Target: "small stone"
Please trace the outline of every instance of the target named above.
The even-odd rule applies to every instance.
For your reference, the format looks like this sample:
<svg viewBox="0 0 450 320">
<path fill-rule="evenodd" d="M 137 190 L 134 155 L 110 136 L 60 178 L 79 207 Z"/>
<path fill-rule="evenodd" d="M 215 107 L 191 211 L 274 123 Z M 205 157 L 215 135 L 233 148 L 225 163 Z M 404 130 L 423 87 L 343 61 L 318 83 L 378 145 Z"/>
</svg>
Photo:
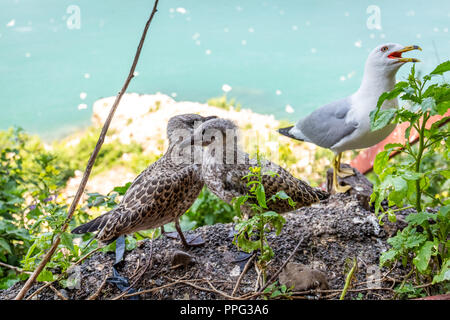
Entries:
<svg viewBox="0 0 450 320">
<path fill-rule="evenodd" d="M 186 267 L 190 265 L 195 263 L 195 258 L 189 254 L 185 252 L 180 250 L 177 250 L 172 253 L 172 257 L 171 262 L 172 266 L 181 266 L 179 265 Z"/>
<path fill-rule="evenodd" d="M 323 272 L 316 270 L 302 264 L 298 263 L 294 263 L 290 262 L 292 263 L 288 263 L 279 276 L 279 282 L 287 286 L 288 288 L 294 286 L 294 291 L 301 291 L 318 288 L 324 290 L 328 289 L 329 287 L 326 276 Z"/>
</svg>

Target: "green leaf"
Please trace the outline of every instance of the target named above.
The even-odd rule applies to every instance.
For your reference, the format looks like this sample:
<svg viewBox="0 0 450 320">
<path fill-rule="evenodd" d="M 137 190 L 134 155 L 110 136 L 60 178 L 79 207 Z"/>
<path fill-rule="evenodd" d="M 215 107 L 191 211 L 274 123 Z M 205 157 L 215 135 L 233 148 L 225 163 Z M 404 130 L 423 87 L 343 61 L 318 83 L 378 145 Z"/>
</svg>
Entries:
<svg viewBox="0 0 450 320">
<path fill-rule="evenodd" d="M 264 187 L 262 184 L 258 184 L 255 192 L 258 203 L 261 207 L 266 208 L 267 208 L 266 201 L 266 199 Z"/>
<path fill-rule="evenodd" d="M 382 94 L 380 96 L 377 103 L 377 109 L 378 107 L 379 109 L 385 100 L 390 100 L 397 97 L 403 90 L 404 88 L 408 87 L 408 83 L 404 81 L 401 81 L 396 84 L 393 90 L 389 92 L 385 92 Z"/>
<path fill-rule="evenodd" d="M 432 97 L 424 98 L 421 104 L 421 108 L 423 112 L 431 111 L 433 116 L 434 115 L 437 114 L 436 103 L 434 98 Z"/>
<path fill-rule="evenodd" d="M 384 266 L 389 262 L 394 261 L 397 257 L 399 253 L 398 251 L 394 249 L 391 249 L 387 251 L 382 253 L 380 257 L 380 266 Z"/>
<path fill-rule="evenodd" d="M 124 195 L 131 185 L 133 183 L 129 182 L 127 183 L 123 186 L 119 186 L 114 188 L 113 191 L 117 192 L 118 193 L 120 194 L 118 195 Z"/>
<path fill-rule="evenodd" d="M 54 276 L 53 276 L 52 272 L 46 269 L 44 269 L 39 275 L 36 280 L 38 281 L 42 281 L 49 282 L 54 280 Z"/>
<path fill-rule="evenodd" d="M 421 247 L 418 252 L 416 257 L 413 260 L 414 265 L 416 265 L 416 266 L 419 271 L 419 272 L 423 273 L 427 270 L 429 262 L 430 259 L 432 254 L 432 250 L 435 244 L 431 241 L 426 241 Z"/>
<path fill-rule="evenodd" d="M 446 61 L 437 66 L 430 74 L 431 75 L 441 75 L 446 72 L 450 70 L 450 61 Z"/>
<path fill-rule="evenodd" d="M 447 258 L 442 265 L 442 267 L 439 273 L 433 277 L 433 279 L 432 284 L 433 284 L 445 281 L 449 281 L 450 279 L 450 259 L 448 258 Z"/>
<path fill-rule="evenodd" d="M 370 114 L 371 126 L 371 130 L 374 131 L 378 130 L 383 128 L 391 122 L 394 118 L 396 114 L 397 110 L 393 108 L 388 108 L 390 109 L 380 110 L 377 114 L 377 110 L 373 110 Z"/>
<path fill-rule="evenodd" d="M 9 244 L 5 239 L 1 238 L 0 239 L 0 247 L 7 251 L 10 254 L 12 254 L 11 248 Z"/>
<path fill-rule="evenodd" d="M 73 235 L 69 233 L 65 232 L 63 233 L 61 233 L 61 241 L 62 245 L 69 249 L 72 252 L 74 252 L 73 239 Z"/>
<path fill-rule="evenodd" d="M 384 169 L 389 159 L 389 155 L 388 151 L 380 151 L 376 156 L 373 167 L 374 172 L 379 175 Z"/>
<path fill-rule="evenodd" d="M 420 212 L 418 213 L 413 213 L 408 215 L 405 219 L 407 222 L 413 225 L 423 225 L 425 221 L 427 224 L 430 219 L 435 221 L 436 219 L 436 215 L 431 213 L 425 212 Z"/>
</svg>

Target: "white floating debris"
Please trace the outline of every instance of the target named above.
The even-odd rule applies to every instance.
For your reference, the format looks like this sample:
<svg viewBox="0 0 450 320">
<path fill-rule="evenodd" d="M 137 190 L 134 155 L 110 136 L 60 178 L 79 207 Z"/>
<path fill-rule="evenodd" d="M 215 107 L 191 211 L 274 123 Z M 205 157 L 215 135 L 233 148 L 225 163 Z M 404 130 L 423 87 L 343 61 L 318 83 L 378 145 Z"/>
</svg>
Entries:
<svg viewBox="0 0 450 320">
<path fill-rule="evenodd" d="M 87 93 L 85 92 L 81 92 L 80 95 L 80 99 L 83 100 L 87 97 Z"/>
<path fill-rule="evenodd" d="M 356 47 L 361 48 L 362 46 L 362 41 L 361 40 L 357 40 L 354 44 Z"/>
<path fill-rule="evenodd" d="M 317 49 L 315 48 L 311 48 L 311 53 L 313 53 L 313 54 L 317 52 Z"/>
<path fill-rule="evenodd" d="M 275 93 L 277 94 L 275 95 L 281 95 L 282 93 L 282 91 L 278 89 L 277 89 Z"/>
<path fill-rule="evenodd" d="M 435 27 L 433 29 L 434 32 L 439 32 L 439 28 Z"/>
<path fill-rule="evenodd" d="M 368 36 L 372 39 L 376 38 L 375 37 L 375 34 L 372 33 Z"/>
<path fill-rule="evenodd" d="M 32 57 L 31 56 L 31 55 L 28 51 L 26 54 L 25 52 L 25 57 L 28 58 Z"/>
<path fill-rule="evenodd" d="M 242 40 L 241 43 L 242 45 L 246 45 L 247 43 L 247 41 L 246 40 Z"/>
<path fill-rule="evenodd" d="M 15 19 L 13 19 L 7 23 L 6 26 L 9 27 L 13 27 L 15 24 Z"/>
<path fill-rule="evenodd" d="M 79 104 L 78 106 L 78 110 L 88 109 L 87 108 L 87 104 Z"/>
<path fill-rule="evenodd" d="M 350 15 L 349 12 L 345 12 L 344 15 L 347 17 Z"/>
<path fill-rule="evenodd" d="M 347 74 L 347 78 L 349 79 L 355 75 L 357 73 L 355 71 L 351 71 L 351 72 Z"/>
<path fill-rule="evenodd" d="M 229 28 L 224 28 L 224 32 L 229 32 Z"/>
<path fill-rule="evenodd" d="M 230 85 L 226 84 L 225 83 L 222 87 L 222 90 L 226 93 L 227 93 L 232 90 L 232 87 Z"/>
<path fill-rule="evenodd" d="M 84 76 L 84 78 L 89 79 L 90 78 L 90 74 L 89 73 L 85 73 Z"/>
<path fill-rule="evenodd" d="M 175 9 L 174 8 L 170 8 L 169 11 L 170 13 L 174 13 L 175 11 Z"/>
<path fill-rule="evenodd" d="M 253 33 L 255 31 L 254 28 L 250 27 L 248 30 L 248 32 Z"/>
<path fill-rule="evenodd" d="M 213 52 L 209 49 L 207 49 L 205 52 L 206 55 L 209 55 Z"/>
<path fill-rule="evenodd" d="M 171 95 L 174 99 L 177 95 L 177 93 L 176 92 L 172 92 Z"/>
<path fill-rule="evenodd" d="M 187 12 L 187 10 L 186 9 L 182 7 L 177 7 L 175 11 L 181 14 L 186 14 Z"/>
<path fill-rule="evenodd" d="M 197 40 L 200 36 L 200 33 L 197 32 L 195 33 L 194 34 L 192 37 L 193 40 Z"/>
<path fill-rule="evenodd" d="M 293 113 L 295 111 L 291 105 L 287 104 L 285 108 L 285 111 L 288 113 Z"/>
<path fill-rule="evenodd" d="M 306 23 L 306 26 L 310 26 L 311 25 L 310 21 L 306 21 L 305 25 Z"/>
<path fill-rule="evenodd" d="M 381 35 L 380 33 L 380 38 L 383 39 L 385 38 L 385 34 L 383 32 Z"/>
<path fill-rule="evenodd" d="M 201 41 L 200 40 L 196 40 L 195 43 L 196 45 L 200 45 L 201 43 Z"/>
<path fill-rule="evenodd" d="M 444 28 L 443 31 L 443 32 L 447 33 L 448 32 L 448 28 Z"/>
<path fill-rule="evenodd" d="M 298 26 L 296 25 L 294 25 L 291 27 L 293 31 L 297 31 L 298 30 Z"/>
<path fill-rule="evenodd" d="M 421 38 L 421 34 L 419 33 L 415 36 L 419 39 Z"/>
<path fill-rule="evenodd" d="M 139 72 L 138 71 L 134 71 L 133 76 L 137 77 L 138 75 L 139 77 Z"/>
<path fill-rule="evenodd" d="M 344 76 L 342 76 L 338 79 L 341 81 L 345 81 L 346 79 L 346 77 Z"/>
</svg>

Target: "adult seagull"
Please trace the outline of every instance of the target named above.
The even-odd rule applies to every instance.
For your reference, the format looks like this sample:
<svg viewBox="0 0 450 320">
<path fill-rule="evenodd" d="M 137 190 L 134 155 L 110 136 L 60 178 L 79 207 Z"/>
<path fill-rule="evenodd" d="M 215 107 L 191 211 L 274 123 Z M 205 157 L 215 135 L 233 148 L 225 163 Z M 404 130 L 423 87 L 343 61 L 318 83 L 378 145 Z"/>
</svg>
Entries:
<svg viewBox="0 0 450 320">
<path fill-rule="evenodd" d="M 351 188 L 350 186 L 340 186 L 336 176 L 343 177 L 354 175 L 354 171 L 350 169 L 340 168 L 341 155 L 343 151 L 366 148 L 375 145 L 387 137 L 395 129 L 395 124 L 391 124 L 379 130 L 371 131 L 369 115 L 371 111 L 375 109 L 380 95 L 393 89 L 396 83 L 395 76 L 400 67 L 407 62 L 419 62 L 419 59 L 402 57 L 402 53 L 413 50 L 422 50 L 419 46 L 415 45 L 405 47 L 394 43 L 387 43 L 379 46 L 372 50 L 366 61 L 363 79 L 359 89 L 353 94 L 343 99 L 332 102 L 319 108 L 306 117 L 301 119 L 294 126 L 278 129 L 279 133 L 297 140 L 313 143 L 321 147 L 331 149 L 335 154 L 333 161 L 333 187 L 336 192 L 345 192 Z M 382 108 L 394 108 L 397 104 L 397 98 L 383 102 Z"/>
</svg>

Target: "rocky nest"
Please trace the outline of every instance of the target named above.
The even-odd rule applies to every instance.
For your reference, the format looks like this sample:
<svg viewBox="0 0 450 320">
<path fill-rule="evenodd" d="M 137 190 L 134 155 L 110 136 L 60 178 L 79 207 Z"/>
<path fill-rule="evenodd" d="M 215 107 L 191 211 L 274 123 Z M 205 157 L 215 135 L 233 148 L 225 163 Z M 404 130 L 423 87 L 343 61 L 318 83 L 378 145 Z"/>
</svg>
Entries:
<svg viewBox="0 0 450 320">
<path fill-rule="evenodd" d="M 286 222 L 280 236 L 270 233 L 268 237 L 275 254 L 267 269 L 267 274 L 269 279 L 276 274 L 285 261 L 292 255 L 290 262 L 277 277 L 280 282 L 295 286 L 293 297 L 304 299 L 338 299 L 344 286 L 346 277 L 355 258 L 357 263 L 354 279 L 345 299 L 389 299 L 393 297 L 393 278 L 404 273 L 400 266 L 391 270 L 388 277 L 385 276 L 388 271 L 378 267 L 380 254 L 389 248 L 386 241 L 398 228 L 398 224 L 386 223 L 380 227 L 373 212 L 364 208 L 368 205 L 355 194 L 349 195 L 337 194 L 318 204 L 286 214 Z M 124 261 L 117 268 L 120 274 L 128 278 L 134 290 L 141 293 L 138 299 L 230 299 L 234 297 L 261 299 L 260 295 L 253 295 L 258 275 L 252 261 L 243 276 L 238 287 L 233 294 L 234 289 L 245 263 L 239 263 L 235 261 L 239 253 L 232 241 L 233 224 L 217 224 L 201 227 L 188 233 L 200 233 L 207 243 L 202 246 L 185 250 L 179 240 L 160 237 L 152 241 L 148 239 L 141 241 L 134 250 L 126 252 Z M 72 268 L 69 278 L 71 286 L 63 288 L 56 282 L 35 294 L 31 299 L 116 299 L 122 292 L 113 284 L 104 280 L 112 274 L 112 266 L 114 262 L 114 253 L 98 251 L 78 266 Z M 17 283 L 7 290 L 0 291 L 0 299 L 13 299 L 24 283 Z M 45 284 L 36 282 L 28 293 L 28 297 Z M 129 295 L 119 299 L 129 299 Z"/>
</svg>

